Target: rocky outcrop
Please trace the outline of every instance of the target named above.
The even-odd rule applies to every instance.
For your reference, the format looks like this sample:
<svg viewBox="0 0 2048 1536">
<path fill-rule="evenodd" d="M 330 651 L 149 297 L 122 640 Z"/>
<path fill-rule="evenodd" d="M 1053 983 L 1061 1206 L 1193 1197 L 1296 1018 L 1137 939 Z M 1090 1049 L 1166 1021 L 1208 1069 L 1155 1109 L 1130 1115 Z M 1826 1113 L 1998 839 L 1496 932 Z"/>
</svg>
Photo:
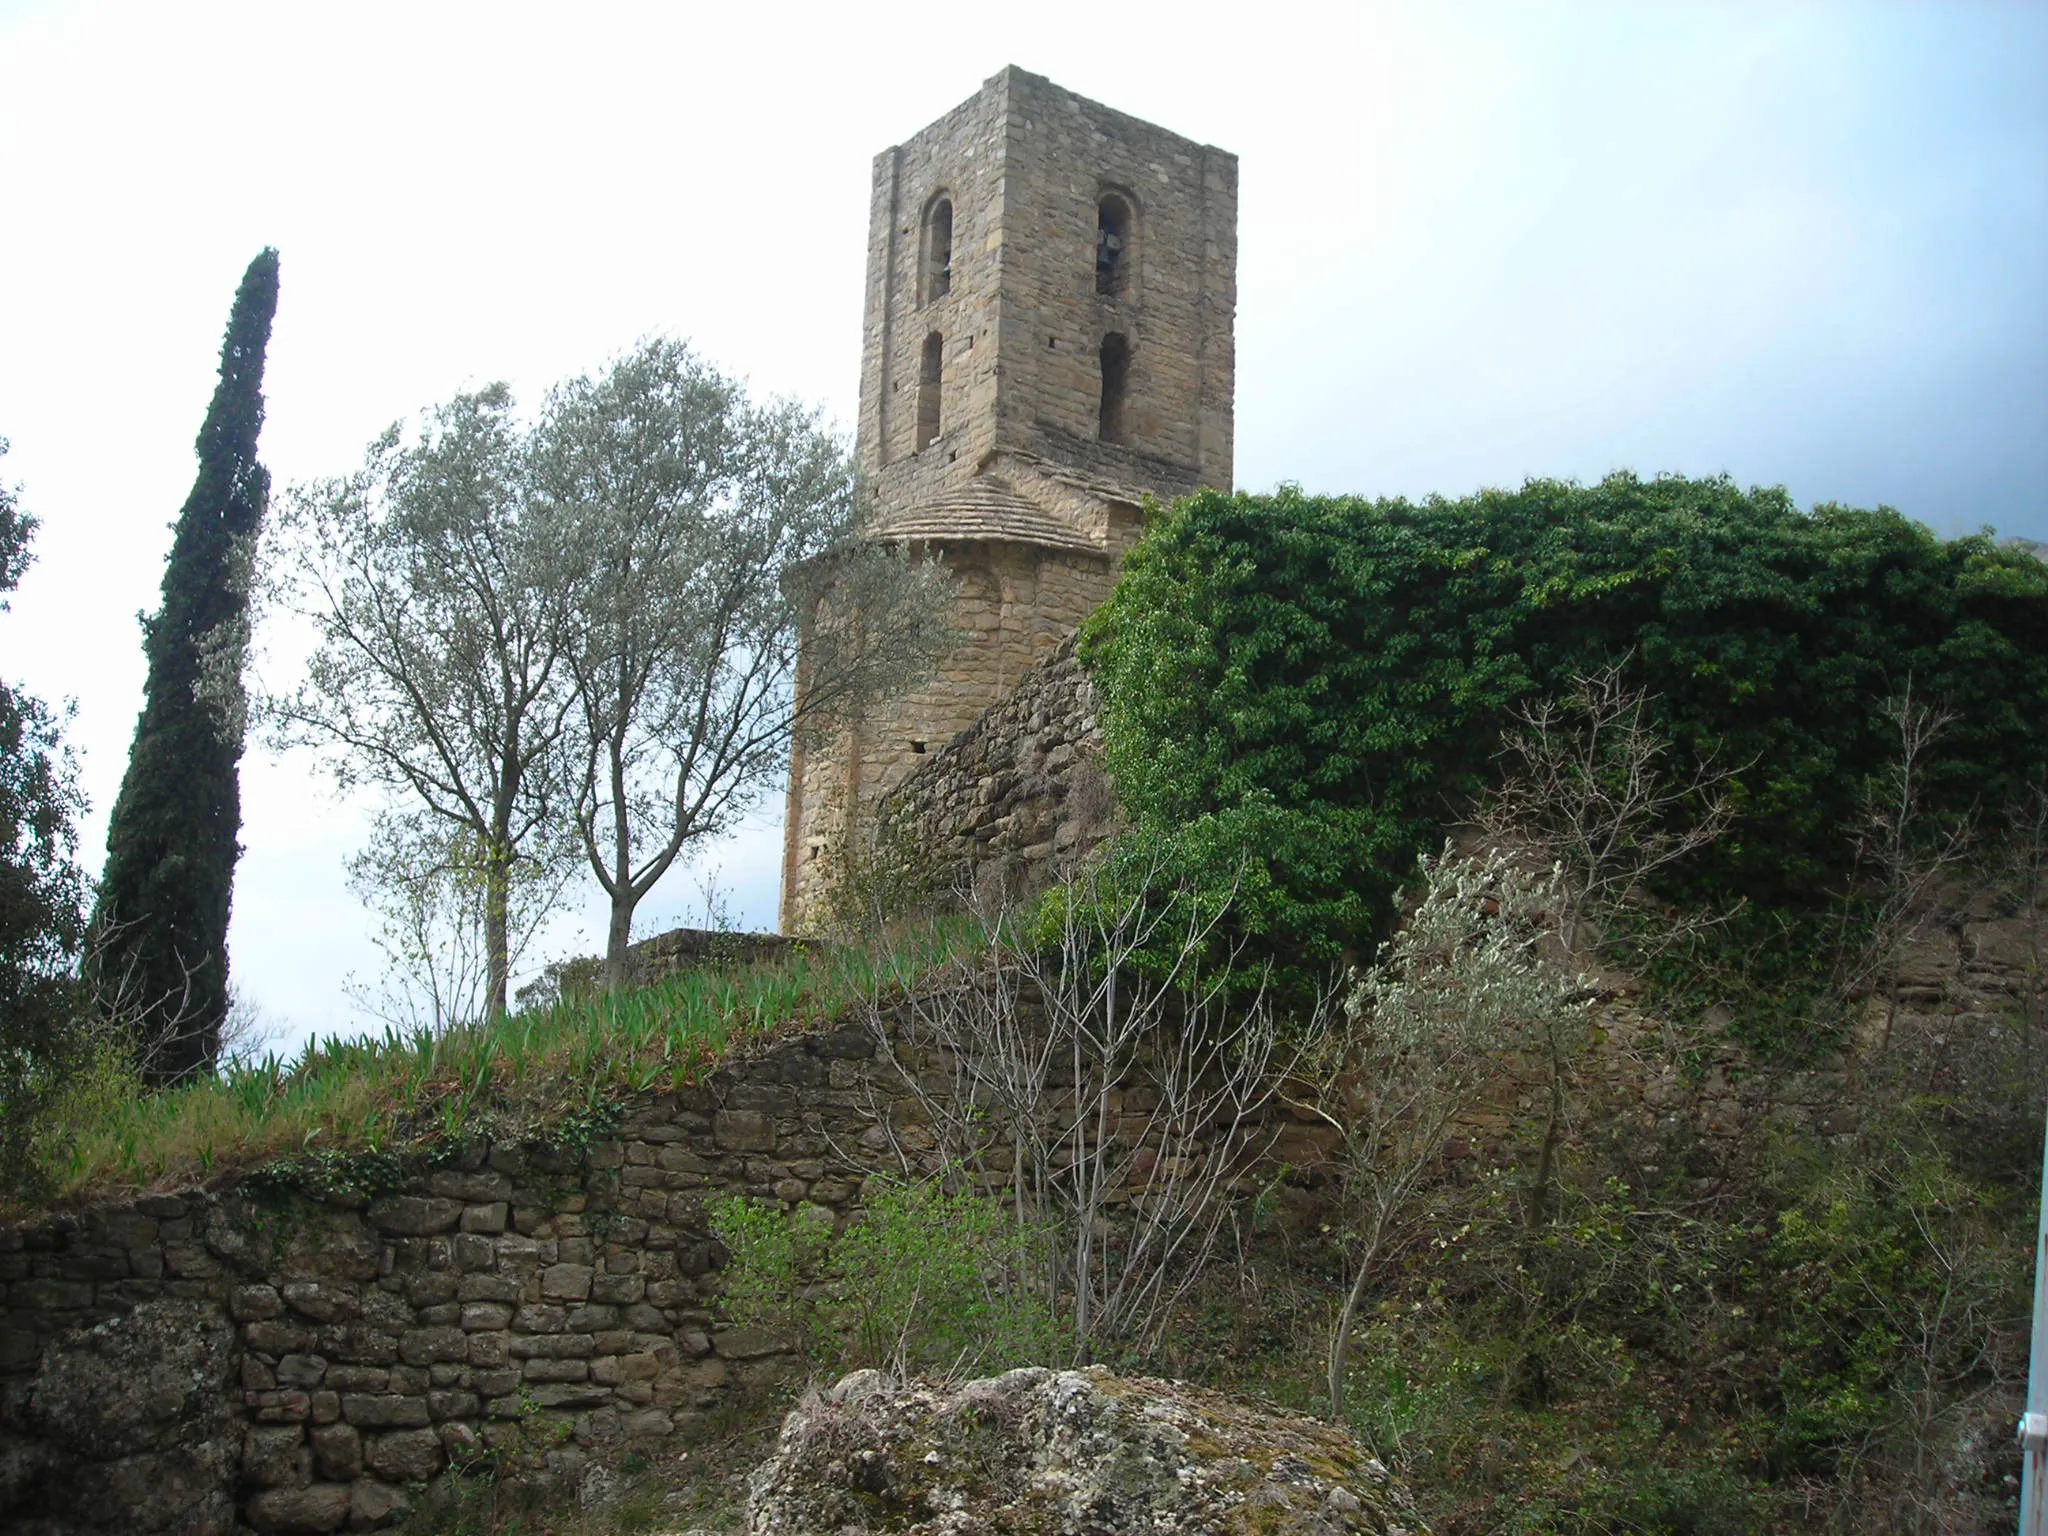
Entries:
<svg viewBox="0 0 2048 1536">
<path fill-rule="evenodd" d="M 1282 1531 L 1307 1536 L 1427 1536 L 1411 1504 L 1385 1468 L 1342 1430 L 1181 1383 L 1117 1376 L 1099 1367 L 1077 1372 L 1029 1368 L 955 1387 L 893 1383 L 876 1371 L 858 1372 L 805 1402 L 785 1420 L 776 1453 L 752 1475 L 748 1530 L 760 1536 L 1097 1536 L 1140 1531 L 1196 1536 Z"/>
</svg>

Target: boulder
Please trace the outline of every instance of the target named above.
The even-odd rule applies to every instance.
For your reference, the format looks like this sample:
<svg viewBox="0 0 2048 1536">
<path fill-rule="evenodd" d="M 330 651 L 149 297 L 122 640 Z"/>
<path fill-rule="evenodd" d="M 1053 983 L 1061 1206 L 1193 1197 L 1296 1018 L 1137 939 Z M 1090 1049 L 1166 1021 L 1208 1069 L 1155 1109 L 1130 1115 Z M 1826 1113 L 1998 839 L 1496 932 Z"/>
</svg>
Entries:
<svg viewBox="0 0 2048 1536">
<path fill-rule="evenodd" d="M 206 1536 L 234 1529 L 232 1491 L 245 1436 L 234 1407 L 234 1328 L 219 1306 L 197 1301 L 166 1299 L 141 1304 L 131 1311 L 49 1346 L 31 1380 L 11 1388 L 0 1408 L 0 1528 L 42 1533 L 105 1532 Z"/>
<path fill-rule="evenodd" d="M 1285 1531 L 1307 1536 L 1426 1536 L 1425 1528 L 1389 1472 L 1348 1434 L 1329 1425 L 1184 1384 L 1113 1374 L 1099 1367 L 1075 1372 L 1030 1368 L 960 1385 L 892 1381 L 873 1371 L 861 1371 L 806 1399 L 784 1422 L 775 1454 L 750 1479 L 749 1530 L 760 1536 L 1100 1536 L 1133 1531 L 1173 1531 L 1179 1536 Z"/>
</svg>

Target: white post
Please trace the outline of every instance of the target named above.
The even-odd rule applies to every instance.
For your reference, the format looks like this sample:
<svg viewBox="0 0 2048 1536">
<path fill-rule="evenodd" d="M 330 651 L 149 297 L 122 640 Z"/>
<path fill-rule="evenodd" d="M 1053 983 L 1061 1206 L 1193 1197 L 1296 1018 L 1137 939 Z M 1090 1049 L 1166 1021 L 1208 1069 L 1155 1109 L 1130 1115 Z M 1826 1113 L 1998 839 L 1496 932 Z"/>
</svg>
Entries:
<svg viewBox="0 0 2048 1536">
<path fill-rule="evenodd" d="M 2026 1410 L 2018 1426 L 2023 1453 L 2023 1466 L 2019 1536 L 2048 1536 L 2048 1136 L 2044 1136 L 2044 1152 L 2041 1215 L 2037 1226 L 2036 1273 Z"/>
</svg>

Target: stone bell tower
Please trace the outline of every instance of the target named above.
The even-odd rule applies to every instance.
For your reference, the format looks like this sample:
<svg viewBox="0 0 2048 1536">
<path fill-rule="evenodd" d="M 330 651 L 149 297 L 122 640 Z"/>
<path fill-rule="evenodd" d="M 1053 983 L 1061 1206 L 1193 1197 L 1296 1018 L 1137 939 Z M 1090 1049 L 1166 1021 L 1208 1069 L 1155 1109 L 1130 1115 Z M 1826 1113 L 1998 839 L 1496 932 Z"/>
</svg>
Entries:
<svg viewBox="0 0 2048 1536">
<path fill-rule="evenodd" d="M 943 560 L 959 582 L 956 649 L 924 687 L 882 706 L 831 744 L 793 758 L 785 838 L 781 925 L 786 933 L 814 929 L 840 829 L 1007 692 L 1109 594 L 1121 556 L 1139 534 L 1145 500 L 1232 484 L 1237 158 L 1090 101 L 1010 66 L 961 106 L 874 160 L 856 463 L 872 494 L 867 533 Z"/>
</svg>

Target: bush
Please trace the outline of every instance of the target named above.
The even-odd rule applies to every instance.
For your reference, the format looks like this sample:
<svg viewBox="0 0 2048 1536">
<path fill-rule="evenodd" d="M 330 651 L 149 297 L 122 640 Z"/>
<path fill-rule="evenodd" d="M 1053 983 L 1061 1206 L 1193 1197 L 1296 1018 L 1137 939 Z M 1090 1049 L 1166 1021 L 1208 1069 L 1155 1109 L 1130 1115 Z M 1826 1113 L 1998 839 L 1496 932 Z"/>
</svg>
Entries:
<svg viewBox="0 0 2048 1536">
<path fill-rule="evenodd" d="M 2048 566 L 1981 536 L 1945 542 L 1895 512 L 1823 506 L 1801 513 L 1781 490 L 1741 491 L 1729 481 L 1613 475 L 1592 488 L 1547 480 L 1449 502 L 1200 493 L 1173 505 L 1132 553 L 1111 599 L 1086 626 L 1082 654 L 1102 686 L 1106 762 L 1134 824 L 1131 857 L 1198 874 L 1247 861 L 1237 921 L 1311 976 L 1336 957 L 1366 951 L 1419 851 L 1434 845 L 1492 777 L 1495 748 L 1517 702 L 1568 695 L 1575 681 L 1626 661 L 1627 683 L 1650 696 L 1654 731 L 1683 758 L 1742 766 L 1726 786 L 1737 814 L 1732 832 L 1664 876 L 1673 896 L 1725 908 L 1742 899 L 1757 914 L 1810 910 L 1849 878 L 1851 850 L 1843 834 L 1896 747 L 1883 705 L 1908 688 L 1957 716 L 1927 777 L 1924 810 L 1934 816 L 2004 799 L 2048 756 Z"/>
<path fill-rule="evenodd" d="M 724 1273 L 726 1310 L 737 1323 L 775 1333 L 819 1370 L 834 1371 L 869 1366 L 909 1370 L 1001 1369 L 1043 1356 L 1054 1341 L 1050 1317 L 1040 1301 L 1017 1285 L 1026 1235 L 995 1200 L 966 1192 L 948 1193 L 931 1183 L 897 1184 L 870 1178 L 865 1209 L 837 1233 L 823 1207 L 804 1206 L 789 1214 L 773 1203 L 731 1197 L 712 1207 L 712 1229 L 730 1257 Z"/>
</svg>

